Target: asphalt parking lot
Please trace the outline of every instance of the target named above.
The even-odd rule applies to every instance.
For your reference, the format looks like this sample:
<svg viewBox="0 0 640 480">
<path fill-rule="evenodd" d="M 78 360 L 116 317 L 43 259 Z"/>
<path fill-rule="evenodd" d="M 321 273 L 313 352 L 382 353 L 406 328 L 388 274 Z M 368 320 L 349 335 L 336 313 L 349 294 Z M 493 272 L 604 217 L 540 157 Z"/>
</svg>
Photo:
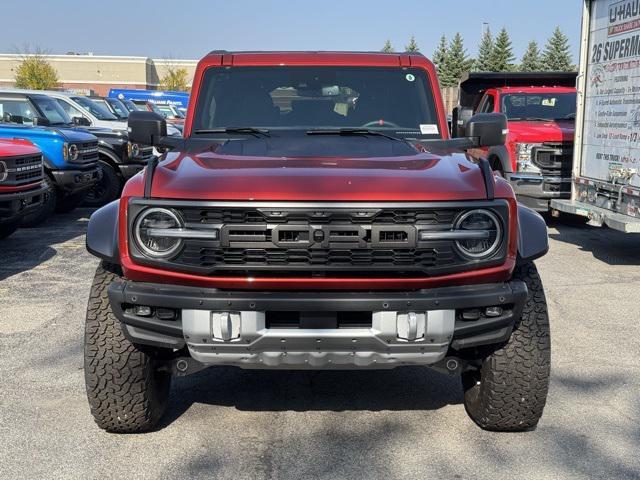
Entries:
<svg viewBox="0 0 640 480">
<path fill-rule="evenodd" d="M 84 233 L 90 209 L 54 217 L 41 228 L 21 230 L 0 244 L 0 478 L 172 478 L 264 479 L 527 478 L 640 478 L 640 360 L 640 238 L 574 224 L 555 222 L 550 226 L 551 252 L 538 262 L 546 289 L 552 324 L 553 360 L 551 390 L 544 416 L 536 430 L 512 435 L 480 431 L 465 414 L 459 380 L 417 367 L 378 372 L 252 372 L 228 368 L 210 369 L 174 382 L 169 415 L 156 433 L 122 436 L 104 433 L 94 425 L 85 397 L 82 364 L 84 310 L 97 261 L 84 249 Z"/>
</svg>

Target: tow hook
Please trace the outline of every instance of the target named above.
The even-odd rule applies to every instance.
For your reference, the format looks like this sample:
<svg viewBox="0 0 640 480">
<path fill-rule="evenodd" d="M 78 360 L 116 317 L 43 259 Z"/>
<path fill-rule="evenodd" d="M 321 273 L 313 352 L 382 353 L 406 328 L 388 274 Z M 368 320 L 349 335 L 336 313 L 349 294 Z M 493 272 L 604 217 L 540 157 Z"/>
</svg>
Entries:
<svg viewBox="0 0 640 480">
<path fill-rule="evenodd" d="M 197 361 L 190 357 L 179 357 L 168 361 L 159 367 L 159 370 L 171 372 L 172 375 L 180 377 L 190 375 L 198 372 L 208 367 L 208 366 Z"/>
<path fill-rule="evenodd" d="M 461 373 L 467 367 L 462 360 L 456 357 L 450 356 L 430 366 L 434 369 L 442 373 L 450 375 L 456 375 Z"/>
</svg>

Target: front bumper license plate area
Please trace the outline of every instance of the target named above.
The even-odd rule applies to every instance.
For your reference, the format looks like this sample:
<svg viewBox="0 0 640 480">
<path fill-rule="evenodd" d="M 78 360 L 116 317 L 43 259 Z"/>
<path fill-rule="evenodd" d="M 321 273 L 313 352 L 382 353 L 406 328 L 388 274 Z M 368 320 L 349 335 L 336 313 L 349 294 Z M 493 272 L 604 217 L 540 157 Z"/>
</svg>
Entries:
<svg viewBox="0 0 640 480">
<path fill-rule="evenodd" d="M 446 354 L 453 335 L 455 324 L 455 310 L 405 311 L 380 311 L 371 313 L 371 328 L 342 328 L 334 329 L 312 328 L 266 328 L 266 312 L 254 311 L 219 311 L 183 309 L 181 315 L 184 338 L 192 358 L 206 365 L 235 365 L 247 368 L 390 368 L 400 365 L 431 364 L 440 361 Z"/>
</svg>

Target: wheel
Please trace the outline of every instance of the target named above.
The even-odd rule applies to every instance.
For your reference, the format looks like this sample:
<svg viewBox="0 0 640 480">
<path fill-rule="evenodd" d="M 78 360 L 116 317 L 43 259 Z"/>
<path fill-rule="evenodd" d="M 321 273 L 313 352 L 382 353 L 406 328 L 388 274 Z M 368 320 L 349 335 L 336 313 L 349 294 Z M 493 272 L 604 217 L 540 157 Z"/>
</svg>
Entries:
<svg viewBox="0 0 640 480">
<path fill-rule="evenodd" d="M 548 391 L 550 371 L 550 332 L 546 301 L 541 281 L 533 262 L 516 268 L 514 278 L 525 282 L 528 289 L 527 299 L 520 319 L 507 343 L 484 358 L 478 370 L 463 373 L 464 403 L 467 413 L 481 428 L 496 431 L 522 431 L 536 426 L 543 412 Z"/>
<path fill-rule="evenodd" d="M 47 189 L 44 194 L 44 199 L 42 204 L 39 209 L 32 213 L 27 215 L 23 218 L 21 226 L 24 227 L 34 227 L 40 224 L 53 215 L 56 207 L 58 197 L 57 190 L 53 181 L 46 174 L 43 181 Z"/>
<path fill-rule="evenodd" d="M 18 229 L 21 224 L 21 220 L 14 220 L 9 222 L 0 223 L 0 240 L 8 237 Z"/>
<path fill-rule="evenodd" d="M 72 211 L 85 201 L 88 191 L 84 190 L 79 192 L 63 196 L 58 198 L 55 208 L 56 213 L 67 213 Z"/>
<path fill-rule="evenodd" d="M 84 205 L 91 207 L 100 207 L 118 198 L 120 194 L 121 185 L 121 181 L 114 168 L 109 164 L 101 160 L 99 163 L 103 173 L 101 180 L 94 185 L 88 192 L 84 200 Z"/>
<path fill-rule="evenodd" d="M 125 433 L 134 433 L 147 431 L 153 428 L 164 413 L 168 402 L 171 380 L 170 373 L 157 370 L 160 350 L 131 343 L 123 334 L 121 325 L 110 307 L 107 291 L 109 284 L 120 277 L 119 267 L 103 262 L 97 269 L 90 293 L 88 304 L 85 330 L 84 367 L 86 389 L 91 412 L 99 427 L 110 432 Z"/>
</svg>

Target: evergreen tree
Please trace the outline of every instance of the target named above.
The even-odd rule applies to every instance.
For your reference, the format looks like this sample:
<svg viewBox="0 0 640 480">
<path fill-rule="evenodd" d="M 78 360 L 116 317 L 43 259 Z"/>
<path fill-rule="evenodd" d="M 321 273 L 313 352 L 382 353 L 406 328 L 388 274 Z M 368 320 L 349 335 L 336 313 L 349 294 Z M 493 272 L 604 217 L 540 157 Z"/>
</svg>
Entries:
<svg viewBox="0 0 640 480">
<path fill-rule="evenodd" d="M 512 43 L 506 28 L 503 27 L 500 31 L 495 40 L 490 62 L 490 71 L 499 72 L 503 72 L 513 70 L 513 62 L 515 59 L 512 49 Z"/>
<path fill-rule="evenodd" d="M 409 44 L 405 47 L 405 51 L 408 52 L 418 52 L 419 48 L 414 36 L 413 34 L 410 38 Z"/>
<path fill-rule="evenodd" d="M 394 51 L 393 47 L 389 39 L 387 39 L 382 49 L 381 48 L 381 52 L 388 53 L 393 53 Z"/>
<path fill-rule="evenodd" d="M 549 71 L 569 71 L 573 70 L 572 60 L 568 37 L 561 31 L 560 27 L 556 27 L 552 35 L 549 39 L 545 47 L 542 57 L 543 69 Z"/>
<path fill-rule="evenodd" d="M 518 70 L 525 72 L 538 71 L 542 70 L 542 62 L 540 52 L 536 41 L 531 41 L 528 45 L 526 50 L 524 54 L 520 65 Z"/>
<path fill-rule="evenodd" d="M 478 56 L 474 65 L 474 69 L 478 71 L 490 71 L 491 67 L 491 61 L 493 56 L 494 44 L 493 38 L 491 32 L 489 28 L 487 28 L 484 33 L 481 40 L 478 51 Z"/>
<path fill-rule="evenodd" d="M 461 77 L 462 73 L 470 69 L 474 61 L 469 59 L 464 44 L 463 39 L 459 32 L 457 32 L 449 44 L 448 53 L 442 69 L 441 85 L 446 86 L 457 86 Z"/>
<path fill-rule="evenodd" d="M 447 59 L 448 53 L 447 43 L 446 36 L 443 34 L 437 48 L 434 53 L 432 58 L 433 62 L 436 67 L 439 78 L 443 75 L 443 69 Z"/>
</svg>

